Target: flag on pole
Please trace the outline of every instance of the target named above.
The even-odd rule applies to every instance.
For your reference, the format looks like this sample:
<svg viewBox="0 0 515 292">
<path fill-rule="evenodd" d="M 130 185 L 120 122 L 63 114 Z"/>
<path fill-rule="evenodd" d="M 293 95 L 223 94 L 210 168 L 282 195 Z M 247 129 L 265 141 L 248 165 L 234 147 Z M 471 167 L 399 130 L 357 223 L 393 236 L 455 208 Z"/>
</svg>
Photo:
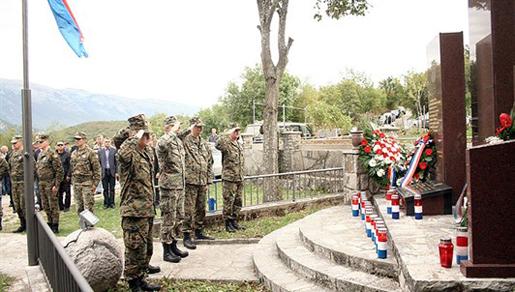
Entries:
<svg viewBox="0 0 515 292">
<path fill-rule="evenodd" d="M 83 36 L 76 20 L 66 0 L 48 0 L 51 9 L 56 21 L 58 27 L 61 33 L 65 40 L 78 57 L 89 57 L 83 45 Z"/>
</svg>

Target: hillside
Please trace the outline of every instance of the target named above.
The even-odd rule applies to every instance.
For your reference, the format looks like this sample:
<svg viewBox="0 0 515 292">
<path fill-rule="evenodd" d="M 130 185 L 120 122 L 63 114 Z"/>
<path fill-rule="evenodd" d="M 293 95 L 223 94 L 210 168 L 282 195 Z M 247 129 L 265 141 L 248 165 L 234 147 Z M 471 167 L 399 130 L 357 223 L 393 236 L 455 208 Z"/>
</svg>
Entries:
<svg viewBox="0 0 515 292">
<path fill-rule="evenodd" d="M 141 113 L 151 116 L 157 113 L 182 114 L 192 114 L 198 111 L 198 107 L 176 103 L 172 101 L 145 99 L 133 99 L 117 96 L 92 93 L 87 91 L 75 89 L 57 89 L 31 83 L 32 94 L 33 128 L 40 129 L 45 129 L 52 125 L 60 125 L 69 126 L 92 121 L 107 120 L 124 120 L 133 115 Z M 0 79 L 0 118 L 7 123 L 21 126 L 21 99 L 20 94 L 21 82 L 12 80 Z"/>
<path fill-rule="evenodd" d="M 96 136 L 101 135 L 111 138 L 118 130 L 127 126 L 128 125 L 127 121 L 97 121 L 93 122 L 89 122 L 80 124 L 49 133 L 51 137 L 51 142 L 64 141 L 73 142 L 73 137 L 76 132 L 80 131 L 85 132 L 88 136 L 88 143 L 92 144 Z"/>
</svg>

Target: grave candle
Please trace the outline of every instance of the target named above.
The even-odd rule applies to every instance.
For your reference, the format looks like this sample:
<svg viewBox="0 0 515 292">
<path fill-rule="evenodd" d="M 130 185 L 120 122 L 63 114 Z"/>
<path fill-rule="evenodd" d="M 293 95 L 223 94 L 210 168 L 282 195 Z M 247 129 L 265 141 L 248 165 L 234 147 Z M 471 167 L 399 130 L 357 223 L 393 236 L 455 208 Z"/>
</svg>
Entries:
<svg viewBox="0 0 515 292">
<path fill-rule="evenodd" d="M 370 215 L 374 214 L 373 213 L 373 209 L 371 207 L 366 209 L 365 222 L 365 229 L 367 237 L 371 237 L 371 219 Z"/>
<path fill-rule="evenodd" d="M 391 206 L 391 196 L 393 192 L 393 190 L 391 189 L 389 190 L 388 190 L 385 196 L 385 197 L 387 204 L 387 214 L 391 214 L 392 211 Z"/>
<path fill-rule="evenodd" d="M 378 230 L 377 249 L 377 254 L 378 258 L 383 259 L 387 258 L 387 232 L 386 228 L 379 228 Z"/>
<path fill-rule="evenodd" d="M 450 237 L 440 238 L 439 251 L 440 261 L 440 265 L 445 268 L 451 268 L 452 266 L 453 252 L 454 245 L 453 247 L 452 241 Z"/>
<path fill-rule="evenodd" d="M 456 233 L 456 262 L 458 265 L 462 262 L 460 261 L 464 261 L 468 260 L 468 232 L 467 227 L 458 227 Z"/>
<path fill-rule="evenodd" d="M 358 217 L 359 215 L 359 198 L 357 194 L 353 195 L 352 196 L 352 203 L 351 201 L 352 209 L 352 216 L 354 217 Z"/>
<path fill-rule="evenodd" d="M 370 215 L 371 222 L 370 220 L 371 226 L 371 239 L 375 244 L 375 236 L 376 220 L 378 220 L 379 216 L 376 214 L 372 214 L 373 215 Z"/>
<path fill-rule="evenodd" d="M 392 214 L 392 219 L 399 219 L 400 206 L 399 205 L 399 195 L 397 194 L 392 194 L 391 197 L 392 209 L 391 216 Z"/>
<path fill-rule="evenodd" d="M 361 202 L 361 220 L 364 221 L 365 219 L 365 213 L 366 207 L 368 200 L 366 200 L 366 199 L 362 197 Z"/>
<path fill-rule="evenodd" d="M 421 220 L 423 217 L 422 201 L 421 196 L 420 194 L 415 194 L 414 199 L 414 205 L 415 219 L 417 220 Z"/>
<path fill-rule="evenodd" d="M 379 222 L 377 223 L 376 224 L 375 233 L 376 241 L 374 242 L 375 244 L 376 253 L 377 253 L 378 247 L 378 242 L 379 232 L 378 230 L 382 228 L 386 229 L 386 224 L 385 226 L 384 222 Z"/>
</svg>

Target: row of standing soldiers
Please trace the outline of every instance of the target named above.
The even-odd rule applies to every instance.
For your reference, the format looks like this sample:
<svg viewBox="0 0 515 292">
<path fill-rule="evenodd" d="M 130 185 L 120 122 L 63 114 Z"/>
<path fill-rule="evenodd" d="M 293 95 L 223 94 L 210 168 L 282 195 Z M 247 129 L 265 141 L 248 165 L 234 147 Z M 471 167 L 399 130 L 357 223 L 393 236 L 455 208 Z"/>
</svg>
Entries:
<svg viewBox="0 0 515 292">
<path fill-rule="evenodd" d="M 192 238 L 208 240 L 213 239 L 205 234 L 203 230 L 208 188 L 213 179 L 213 159 L 209 144 L 200 135 L 204 124 L 199 118 L 190 119 L 190 128 L 180 132 L 180 123 L 176 117 L 170 116 L 165 119 L 163 127 L 165 133 L 159 139 L 155 148 L 150 145 L 150 130 L 143 114 L 129 118 L 129 126 L 119 131 L 113 139 L 115 146 L 120 149 L 117 154 L 121 187 L 121 211 L 125 250 L 125 267 L 124 274 L 132 291 L 145 291 L 158 290 L 160 286 L 149 283 L 145 280 L 146 274 L 159 272 L 161 268 L 148 265 L 153 252 L 152 237 L 153 219 L 155 215 L 154 204 L 154 178 L 158 177 L 158 185 L 161 197 L 160 206 L 162 219 L 160 237 L 163 248 L 163 261 L 175 263 L 188 256 L 188 252 L 180 250 L 177 246 L 177 240 L 182 234 L 184 246 L 189 249 L 197 248 Z M 237 221 L 238 215 L 242 205 L 242 191 L 244 167 L 243 149 L 238 141 L 240 128 L 232 124 L 227 135 L 219 137 L 215 147 L 222 152 L 224 215 L 226 231 L 233 232 L 242 228 Z M 154 174 L 154 166 L 158 162 L 160 173 Z"/>
<path fill-rule="evenodd" d="M 47 218 L 47 223 L 53 232 L 58 233 L 60 213 L 59 214 L 58 191 L 59 187 L 64 178 L 64 171 L 59 157 L 57 153 L 51 150 L 49 143 L 49 136 L 45 134 L 41 134 L 36 137 L 36 141 L 39 151 L 37 162 L 31 152 L 27 152 L 27 156 L 34 164 L 34 176 L 37 177 L 37 182 L 40 194 L 42 209 L 46 212 Z M 95 188 L 100 179 L 100 167 L 96 153 L 87 146 L 85 141 L 86 137 L 84 133 L 78 133 L 75 137 L 77 150 L 73 151 L 70 159 L 71 175 L 74 186 L 74 195 L 78 213 L 82 212 L 86 208 L 93 212 Z M 11 141 L 13 151 L 7 160 L 0 158 L 0 177 L 8 173 L 11 179 L 14 208 L 20 220 L 20 227 L 13 232 L 18 233 L 26 230 L 25 204 L 24 189 L 24 154 L 22 136 L 14 136 Z M 1 225 L 2 212 L 0 208 L 0 227 Z"/>
</svg>

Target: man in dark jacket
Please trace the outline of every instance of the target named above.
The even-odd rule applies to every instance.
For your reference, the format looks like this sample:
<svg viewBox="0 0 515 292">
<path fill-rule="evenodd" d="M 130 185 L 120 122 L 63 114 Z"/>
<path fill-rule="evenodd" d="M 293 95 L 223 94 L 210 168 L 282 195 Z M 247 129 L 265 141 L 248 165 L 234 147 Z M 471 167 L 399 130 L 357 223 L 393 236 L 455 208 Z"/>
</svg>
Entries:
<svg viewBox="0 0 515 292">
<path fill-rule="evenodd" d="M 65 212 L 69 211 L 71 200 L 71 190 L 70 181 L 71 177 L 70 168 L 70 152 L 67 151 L 64 146 L 64 142 L 57 142 L 56 147 L 56 151 L 60 158 L 64 173 L 64 177 L 59 187 L 58 193 L 59 207 L 60 210 Z"/>
<path fill-rule="evenodd" d="M 102 176 L 102 182 L 104 198 L 104 208 L 115 208 L 115 191 L 116 175 L 117 171 L 116 158 L 115 160 L 117 149 L 111 146 L 111 139 L 104 139 L 104 146 L 98 150 L 98 154 L 101 166 Z"/>
</svg>

